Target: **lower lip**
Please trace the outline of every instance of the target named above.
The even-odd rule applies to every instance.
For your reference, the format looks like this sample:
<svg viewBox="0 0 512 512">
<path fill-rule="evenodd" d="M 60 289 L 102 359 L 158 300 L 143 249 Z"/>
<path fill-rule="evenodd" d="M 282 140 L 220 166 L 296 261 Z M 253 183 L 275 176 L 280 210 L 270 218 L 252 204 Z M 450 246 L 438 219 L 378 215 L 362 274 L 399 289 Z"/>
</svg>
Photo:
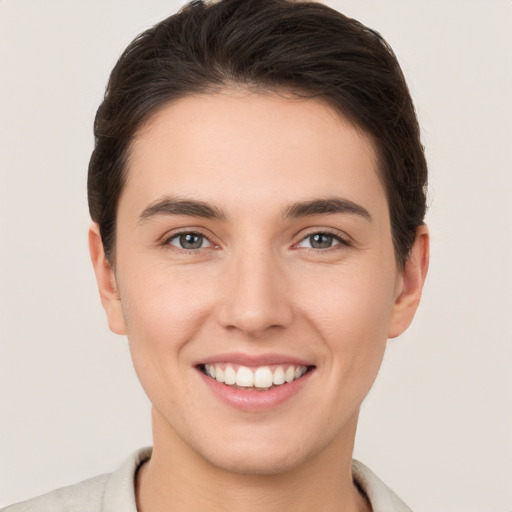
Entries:
<svg viewBox="0 0 512 512">
<path fill-rule="evenodd" d="M 275 408 L 289 400 L 301 390 L 310 378 L 313 371 L 311 369 L 299 379 L 265 390 L 256 390 L 253 388 L 246 390 L 237 388 L 223 384 L 208 376 L 199 369 L 197 369 L 204 382 L 209 389 L 218 399 L 232 407 L 241 410 L 258 412 Z"/>
</svg>

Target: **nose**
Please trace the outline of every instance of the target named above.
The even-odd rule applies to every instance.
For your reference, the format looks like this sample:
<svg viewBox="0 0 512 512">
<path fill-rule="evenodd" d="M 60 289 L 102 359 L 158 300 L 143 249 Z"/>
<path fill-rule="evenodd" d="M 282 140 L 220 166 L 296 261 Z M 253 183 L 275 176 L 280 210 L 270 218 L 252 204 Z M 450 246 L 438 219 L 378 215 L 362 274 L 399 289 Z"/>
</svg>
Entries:
<svg viewBox="0 0 512 512">
<path fill-rule="evenodd" d="M 243 251 L 233 257 L 229 264 L 229 269 L 225 275 L 226 279 L 223 284 L 224 292 L 220 293 L 224 299 L 218 309 L 218 319 L 224 328 L 240 331 L 249 336 L 255 338 L 263 336 L 267 331 L 288 327 L 292 321 L 293 309 L 290 300 L 285 272 L 277 257 L 263 250 L 256 251 Z"/>
</svg>

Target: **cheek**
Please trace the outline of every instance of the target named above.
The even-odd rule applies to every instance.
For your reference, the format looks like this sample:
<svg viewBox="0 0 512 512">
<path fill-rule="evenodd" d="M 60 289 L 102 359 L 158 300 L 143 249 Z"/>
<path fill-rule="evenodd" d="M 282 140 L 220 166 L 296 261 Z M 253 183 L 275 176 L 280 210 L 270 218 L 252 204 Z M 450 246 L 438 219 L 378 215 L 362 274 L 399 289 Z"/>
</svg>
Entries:
<svg viewBox="0 0 512 512">
<path fill-rule="evenodd" d="M 344 333 L 353 328 L 353 337 L 378 327 L 386 323 L 389 319 L 394 300 L 395 279 L 394 272 L 388 270 L 388 266 L 382 265 L 361 264 L 338 268 L 322 274 L 318 273 L 310 278 L 302 293 L 311 297 L 309 304 L 317 311 L 318 317 L 323 319 L 323 324 Z"/>
<path fill-rule="evenodd" d="M 134 366 L 145 388 L 149 385 L 148 379 L 155 382 L 159 379 L 165 379 L 170 367 L 180 370 L 179 364 L 184 360 L 183 354 L 188 342 L 194 338 L 203 327 L 211 305 L 211 295 L 208 288 L 200 277 L 189 272 L 175 268 L 171 270 L 160 265 L 146 266 L 141 265 L 136 267 L 137 271 L 125 268 L 119 285 L 122 307 Z"/>
<path fill-rule="evenodd" d="M 316 286 L 305 286 L 301 292 L 305 299 L 304 312 L 321 336 L 333 365 L 338 367 L 339 375 L 346 375 L 368 366 L 374 366 L 378 370 L 387 339 L 388 326 L 394 301 L 394 272 L 390 272 L 380 264 L 365 267 L 353 265 L 324 275 L 317 274 L 311 282 Z"/>
<path fill-rule="evenodd" d="M 137 270 L 132 272 L 128 269 L 124 273 L 125 278 L 120 284 L 121 299 L 129 336 L 144 337 L 151 332 L 155 334 L 160 333 L 169 342 L 178 337 L 194 326 L 194 319 L 201 315 L 204 309 L 204 303 L 208 301 L 208 290 L 200 276 L 185 269 L 167 268 L 163 265 L 143 266 L 136 266 Z"/>
<path fill-rule="evenodd" d="M 189 393 L 187 387 L 178 384 L 186 381 L 190 369 L 187 349 L 189 342 L 195 338 L 204 325 L 209 303 L 209 294 L 200 279 L 192 277 L 175 269 L 171 272 L 161 266 L 137 266 L 137 273 L 125 267 L 123 274 L 124 279 L 119 282 L 120 293 L 131 355 L 136 373 L 147 395 L 158 410 L 167 410 Z M 179 396 L 170 391 L 174 389 L 179 390 Z"/>
</svg>

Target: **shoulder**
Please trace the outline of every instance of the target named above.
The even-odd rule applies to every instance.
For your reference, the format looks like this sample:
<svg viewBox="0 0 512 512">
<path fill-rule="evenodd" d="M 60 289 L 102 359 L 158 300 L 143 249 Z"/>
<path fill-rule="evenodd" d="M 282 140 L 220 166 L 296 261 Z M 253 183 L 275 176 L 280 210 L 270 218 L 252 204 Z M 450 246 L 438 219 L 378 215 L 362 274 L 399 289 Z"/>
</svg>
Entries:
<svg viewBox="0 0 512 512">
<path fill-rule="evenodd" d="M 372 512 L 412 512 L 412 510 L 381 480 L 367 467 L 357 460 L 352 460 L 352 472 L 354 481 L 362 493 L 365 494 L 372 507 Z"/>
<path fill-rule="evenodd" d="M 2 512 L 63 512 L 74 511 L 79 512 L 83 511 L 91 512 L 100 511 L 101 509 L 105 486 L 110 475 L 104 474 L 84 481 L 77 484 L 58 489 L 38 497 L 8 507 Z"/>
<path fill-rule="evenodd" d="M 135 475 L 139 466 L 151 456 L 151 448 L 145 448 L 133 453 L 114 473 L 101 475 L 70 486 L 58 489 L 38 497 L 4 508 L 1 512 L 118 512 L 122 510 L 126 512 L 136 512 L 134 484 Z"/>
</svg>

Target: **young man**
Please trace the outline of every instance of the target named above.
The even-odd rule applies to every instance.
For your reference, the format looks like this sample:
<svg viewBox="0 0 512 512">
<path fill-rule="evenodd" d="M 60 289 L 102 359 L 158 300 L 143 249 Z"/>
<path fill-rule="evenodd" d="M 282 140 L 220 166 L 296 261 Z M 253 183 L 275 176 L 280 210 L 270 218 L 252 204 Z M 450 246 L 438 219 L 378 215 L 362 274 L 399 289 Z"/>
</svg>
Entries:
<svg viewBox="0 0 512 512">
<path fill-rule="evenodd" d="M 101 298 L 112 331 L 127 335 L 137 374 L 152 404 L 153 449 L 138 451 L 117 471 L 9 508 L 10 512 L 25 510 L 157 511 L 238 510 L 406 511 L 410 509 L 363 464 L 351 461 L 359 408 L 376 377 L 388 338 L 400 335 L 413 320 L 428 266 L 428 232 L 424 225 L 426 166 L 415 113 L 402 73 L 391 50 L 375 32 L 321 4 L 272 0 L 223 0 L 209 4 L 195 2 L 136 38 L 117 62 L 95 121 L 96 145 L 90 162 L 88 192 L 93 224 L 89 233 L 90 249 Z"/>
</svg>

